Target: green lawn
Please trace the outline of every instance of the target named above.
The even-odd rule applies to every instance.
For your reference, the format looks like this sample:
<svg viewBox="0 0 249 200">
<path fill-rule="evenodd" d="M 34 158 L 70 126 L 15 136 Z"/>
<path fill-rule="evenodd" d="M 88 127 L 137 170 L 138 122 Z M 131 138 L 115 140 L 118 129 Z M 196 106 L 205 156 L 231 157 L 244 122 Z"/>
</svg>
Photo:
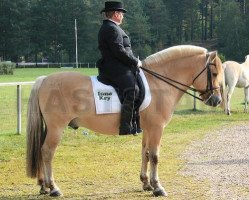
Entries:
<svg viewBox="0 0 249 200">
<path fill-rule="evenodd" d="M 95 68 L 88 68 L 90 69 L 82 68 L 77 68 L 79 69 L 71 68 L 41 68 L 35 69 L 28 68 L 24 69 L 15 69 L 13 77 L 12 75 L 1 75 L 0 78 L 0 83 L 3 82 L 8 82 L 29 81 L 33 81 L 38 77 L 43 75 L 47 75 L 53 73 L 64 71 L 77 71 L 83 74 L 88 75 L 94 75 L 97 73 L 97 69 Z"/>
<path fill-rule="evenodd" d="M 62 141 L 57 150 L 54 162 L 54 166 L 55 178 L 64 195 L 63 199 L 152 199 L 151 193 L 142 191 L 139 177 L 141 158 L 141 135 L 137 137 L 129 136 L 124 137 L 112 136 L 98 135 L 92 132 L 87 135 L 83 134 L 87 130 L 81 128 L 76 131 L 70 129 L 66 129 Z M 191 98 L 184 96 L 177 108 L 172 120 L 165 130 L 162 142 L 159 165 L 159 176 L 163 185 L 169 194 L 168 199 L 180 200 L 183 199 L 210 199 L 204 194 L 209 188 L 209 182 L 200 182 L 190 177 L 184 177 L 179 172 L 184 163 L 180 155 L 191 142 L 203 138 L 207 133 L 211 134 L 213 130 L 219 129 L 236 124 L 244 123 L 249 124 L 249 114 L 243 114 L 243 90 L 236 89 L 235 93 L 232 100 L 232 116 L 226 116 L 220 108 L 212 109 L 198 102 L 197 106 L 198 111 L 192 111 L 193 106 Z M 25 176 L 25 117 L 27 101 L 29 94 L 30 86 L 25 86 L 22 93 L 23 113 L 23 134 L 19 135 L 15 134 L 16 121 L 15 110 L 15 88 L 5 87 L 0 87 L 0 118 L 1 122 L 0 133 L 0 199 L 44 199 L 43 196 L 38 196 L 39 188 L 36 184 L 36 180 L 30 179 Z M 0 82 L 32 81 L 39 76 L 61 71 L 63 69 L 18 69 L 13 76 L 0 76 Z M 78 69 L 82 74 L 92 75 L 97 73 L 96 69 Z M 51 199 L 47 196 L 45 199 Z"/>
</svg>

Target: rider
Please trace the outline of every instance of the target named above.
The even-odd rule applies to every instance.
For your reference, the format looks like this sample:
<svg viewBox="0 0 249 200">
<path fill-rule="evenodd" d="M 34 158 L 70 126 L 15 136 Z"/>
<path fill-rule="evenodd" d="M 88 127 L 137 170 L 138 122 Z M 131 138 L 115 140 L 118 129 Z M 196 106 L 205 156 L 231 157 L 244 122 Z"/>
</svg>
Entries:
<svg viewBox="0 0 249 200">
<path fill-rule="evenodd" d="M 134 115 L 134 102 L 138 95 L 139 89 L 137 83 L 136 76 L 138 72 L 138 68 L 142 66 L 141 61 L 133 55 L 130 40 L 128 36 L 119 26 L 122 22 L 124 13 L 128 12 L 123 8 L 123 4 L 121 2 L 113 1 L 105 2 L 105 8 L 101 11 L 106 19 L 104 19 L 98 35 L 98 47 L 101 53 L 102 57 L 97 63 L 99 70 L 99 77 L 103 80 L 107 81 L 118 91 L 119 95 L 123 96 L 123 100 L 121 110 L 121 117 L 120 121 L 119 134 L 122 135 L 135 134 L 142 131 L 139 125 L 139 113 L 137 109 L 137 126 L 134 122 L 136 117 L 132 115 Z"/>
</svg>

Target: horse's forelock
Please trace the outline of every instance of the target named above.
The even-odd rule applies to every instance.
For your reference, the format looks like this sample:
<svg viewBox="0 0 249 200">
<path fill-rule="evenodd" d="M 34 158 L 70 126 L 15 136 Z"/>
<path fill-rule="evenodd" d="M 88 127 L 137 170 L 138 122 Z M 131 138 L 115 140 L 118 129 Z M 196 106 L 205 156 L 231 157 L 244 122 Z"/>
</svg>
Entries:
<svg viewBox="0 0 249 200">
<path fill-rule="evenodd" d="M 145 66 L 158 65 L 160 65 L 170 61 L 173 60 L 186 57 L 191 56 L 198 54 L 202 54 L 207 53 L 207 49 L 198 46 L 188 45 L 178 45 L 180 46 L 176 46 L 165 49 L 149 56 L 144 60 Z"/>
</svg>

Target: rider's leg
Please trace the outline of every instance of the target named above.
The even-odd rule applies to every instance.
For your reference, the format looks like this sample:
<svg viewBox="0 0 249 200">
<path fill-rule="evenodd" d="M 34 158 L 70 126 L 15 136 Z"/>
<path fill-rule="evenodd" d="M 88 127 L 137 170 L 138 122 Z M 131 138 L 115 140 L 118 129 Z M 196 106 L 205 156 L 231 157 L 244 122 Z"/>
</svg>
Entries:
<svg viewBox="0 0 249 200">
<path fill-rule="evenodd" d="M 137 96 L 139 88 L 137 87 L 135 76 L 133 72 L 127 72 L 127 73 L 121 76 L 118 77 L 114 80 L 115 86 L 116 84 L 118 88 L 124 99 L 121 110 L 121 115 L 119 133 L 121 135 L 133 134 L 132 131 L 133 127 L 132 126 L 132 120 L 135 107 L 134 106 L 134 102 Z"/>
</svg>

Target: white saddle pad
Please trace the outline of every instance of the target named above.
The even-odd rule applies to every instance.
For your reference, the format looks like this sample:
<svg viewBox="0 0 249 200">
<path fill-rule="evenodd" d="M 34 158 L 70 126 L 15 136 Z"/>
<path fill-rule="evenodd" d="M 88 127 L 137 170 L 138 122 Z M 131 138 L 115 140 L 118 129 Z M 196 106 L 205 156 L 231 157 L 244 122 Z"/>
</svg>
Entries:
<svg viewBox="0 0 249 200">
<path fill-rule="evenodd" d="M 118 113 L 121 111 L 121 104 L 118 96 L 115 90 L 112 86 L 108 85 L 106 85 L 98 81 L 96 76 L 91 76 L 91 78 L 95 102 L 96 112 L 98 114 Z M 143 82 L 145 89 L 145 97 L 139 109 L 141 111 L 146 108 L 150 104 L 151 100 L 151 95 L 148 83 L 146 78 L 142 70 L 140 70 L 140 75 L 143 81 Z"/>
</svg>

